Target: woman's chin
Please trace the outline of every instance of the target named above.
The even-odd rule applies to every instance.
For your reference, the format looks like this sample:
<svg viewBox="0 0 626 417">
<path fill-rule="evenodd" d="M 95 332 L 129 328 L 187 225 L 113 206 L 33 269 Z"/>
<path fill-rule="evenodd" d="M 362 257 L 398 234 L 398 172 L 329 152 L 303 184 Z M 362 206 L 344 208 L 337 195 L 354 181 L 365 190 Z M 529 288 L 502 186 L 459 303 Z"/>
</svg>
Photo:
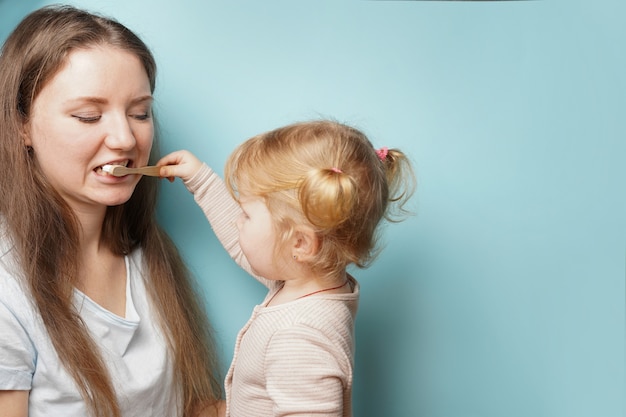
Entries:
<svg viewBox="0 0 626 417">
<path fill-rule="evenodd" d="M 100 199 L 100 203 L 110 207 L 122 205 L 128 202 L 132 196 L 132 192 L 127 193 L 122 193 L 111 196 L 104 196 Z"/>
</svg>

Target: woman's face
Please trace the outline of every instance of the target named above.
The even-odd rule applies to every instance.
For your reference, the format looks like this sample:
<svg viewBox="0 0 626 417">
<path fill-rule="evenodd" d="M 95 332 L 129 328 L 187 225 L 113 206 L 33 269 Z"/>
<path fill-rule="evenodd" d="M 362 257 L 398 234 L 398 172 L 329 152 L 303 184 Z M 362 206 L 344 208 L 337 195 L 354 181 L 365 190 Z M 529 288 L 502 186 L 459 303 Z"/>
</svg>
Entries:
<svg viewBox="0 0 626 417">
<path fill-rule="evenodd" d="M 145 70 L 139 59 L 130 53 L 110 46 L 100 46 L 71 51 L 65 65 L 43 88 L 34 101 L 27 129 L 26 145 L 32 146 L 38 164 L 50 183 L 76 212 L 82 212 L 122 204 L 131 197 L 140 176 L 114 177 L 102 171 L 101 167 L 106 164 L 120 164 L 137 167 L 147 165 L 153 140 L 152 98 L 149 80 Z"/>
</svg>

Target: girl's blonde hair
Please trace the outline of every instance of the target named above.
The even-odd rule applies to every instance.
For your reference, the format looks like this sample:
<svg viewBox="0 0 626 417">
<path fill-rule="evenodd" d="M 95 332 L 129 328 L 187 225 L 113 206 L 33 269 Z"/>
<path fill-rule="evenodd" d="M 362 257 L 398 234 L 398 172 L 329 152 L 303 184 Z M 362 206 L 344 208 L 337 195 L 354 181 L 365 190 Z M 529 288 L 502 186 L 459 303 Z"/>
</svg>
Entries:
<svg viewBox="0 0 626 417">
<path fill-rule="evenodd" d="M 34 11 L 20 23 L 4 43 L 0 60 L 0 166 L 11 167 L 0 178 L 0 212 L 2 223 L 8 230 L 28 288 L 62 364 L 75 381 L 93 417 L 117 417 L 121 415 L 113 385 L 97 346 L 71 302 L 78 279 L 79 225 L 75 215 L 59 194 L 49 183 L 35 161 L 36 155 L 25 146 L 23 132 L 30 116 L 32 104 L 41 90 L 60 70 L 73 49 L 107 45 L 133 53 L 142 61 L 153 92 L 156 78 L 156 64 L 147 46 L 132 32 L 118 22 L 67 6 L 51 6 Z M 214 404 L 221 395 L 221 384 L 211 330 L 201 301 L 181 257 L 172 242 L 156 221 L 157 182 L 144 177 L 138 184 L 130 200 L 123 205 L 108 208 L 104 222 L 101 243 L 120 256 L 129 253 L 136 248 L 142 248 L 146 272 L 146 286 L 167 341 L 174 366 L 176 388 L 181 395 L 181 416 L 191 417 L 201 408 Z M 151 160 L 157 160 L 155 144 Z"/>
<path fill-rule="evenodd" d="M 280 237 L 277 249 L 281 248 L 294 231 L 294 226 L 304 223 L 314 228 L 319 241 L 319 249 L 311 266 L 313 270 L 326 276 L 334 275 L 352 264 L 362 267 L 368 266 L 378 253 L 377 244 L 377 230 L 381 220 L 400 221 L 409 213 L 404 206 L 414 192 L 416 183 L 411 163 L 401 150 L 381 148 L 377 151 L 362 132 L 350 126 L 329 120 L 320 120 L 297 123 L 255 136 L 242 144 L 230 155 L 225 167 L 225 180 L 235 199 L 241 193 L 263 198 L 272 214 Z"/>
</svg>

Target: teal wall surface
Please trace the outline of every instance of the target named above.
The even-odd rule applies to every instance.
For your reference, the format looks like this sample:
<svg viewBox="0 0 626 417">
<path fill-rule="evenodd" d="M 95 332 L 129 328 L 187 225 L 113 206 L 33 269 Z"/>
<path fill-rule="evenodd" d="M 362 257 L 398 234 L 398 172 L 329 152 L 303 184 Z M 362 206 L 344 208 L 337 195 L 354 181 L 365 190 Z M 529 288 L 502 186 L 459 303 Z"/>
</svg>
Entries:
<svg viewBox="0 0 626 417">
<path fill-rule="evenodd" d="M 84 0 L 71 3 L 113 16 L 137 32 L 152 47 L 159 65 L 156 106 L 163 134 L 163 152 L 184 148 L 192 150 L 221 174 L 226 157 L 238 143 L 255 134 L 298 120 L 328 116 L 361 127 L 376 145 L 403 148 L 414 161 L 420 185 L 413 205 L 416 215 L 405 222 L 384 228 L 385 251 L 370 269 L 354 272 L 363 287 L 358 319 L 354 403 L 356 417 L 623 417 L 625 392 L 626 168 L 626 3 L 619 1 L 317 1 L 251 1 L 239 2 L 143 0 Z M 163 183 L 159 215 L 201 283 L 220 348 L 224 371 L 230 362 L 236 333 L 265 294 L 264 289 L 239 269 L 223 251 L 190 194 L 179 181 Z M 4 38 L 24 14 L 51 1 L 0 1 L 0 39 Z"/>
</svg>

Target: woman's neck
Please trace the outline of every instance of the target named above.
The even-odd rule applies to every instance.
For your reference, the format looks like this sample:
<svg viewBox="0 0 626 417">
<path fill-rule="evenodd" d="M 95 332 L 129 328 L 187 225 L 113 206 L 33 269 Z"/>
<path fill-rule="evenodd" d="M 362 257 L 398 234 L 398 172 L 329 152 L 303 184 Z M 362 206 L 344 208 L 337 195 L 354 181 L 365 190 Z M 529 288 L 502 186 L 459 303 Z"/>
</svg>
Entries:
<svg viewBox="0 0 626 417">
<path fill-rule="evenodd" d="M 75 210 L 75 214 L 80 226 L 79 234 L 80 232 L 80 247 L 85 251 L 99 250 L 99 248 L 102 232 L 102 228 L 106 212 L 106 206 L 102 210 L 94 211 L 87 211 Z"/>
<path fill-rule="evenodd" d="M 77 283 L 78 288 L 100 306 L 121 317 L 125 317 L 126 305 L 126 284 L 127 272 L 124 257 L 113 252 L 108 245 L 104 244 L 100 241 L 101 233 L 94 233 L 85 235 L 81 244 L 79 279 Z"/>
</svg>

